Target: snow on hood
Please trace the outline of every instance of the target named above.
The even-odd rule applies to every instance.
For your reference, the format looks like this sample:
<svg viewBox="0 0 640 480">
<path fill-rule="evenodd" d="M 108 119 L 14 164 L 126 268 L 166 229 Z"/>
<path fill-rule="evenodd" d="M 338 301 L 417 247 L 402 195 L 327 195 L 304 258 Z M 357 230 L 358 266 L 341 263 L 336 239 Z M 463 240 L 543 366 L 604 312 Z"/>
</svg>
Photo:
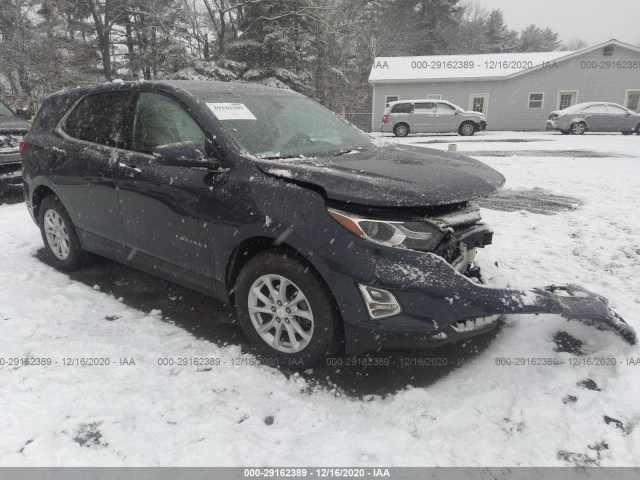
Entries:
<svg viewBox="0 0 640 480">
<path fill-rule="evenodd" d="M 504 176 L 481 162 L 467 156 L 418 147 L 406 146 L 385 146 L 350 155 L 308 159 L 256 160 L 258 167 L 267 174 L 322 188 L 328 197 L 334 200 L 379 207 L 418 207 L 451 204 L 487 196 L 496 192 L 505 182 Z"/>
</svg>

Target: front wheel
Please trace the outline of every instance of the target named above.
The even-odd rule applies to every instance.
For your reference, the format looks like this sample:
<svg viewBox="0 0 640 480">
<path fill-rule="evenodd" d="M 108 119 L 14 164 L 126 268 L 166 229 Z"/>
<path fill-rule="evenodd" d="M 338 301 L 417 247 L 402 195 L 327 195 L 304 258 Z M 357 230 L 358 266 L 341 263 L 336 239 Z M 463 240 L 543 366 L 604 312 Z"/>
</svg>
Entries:
<svg viewBox="0 0 640 480">
<path fill-rule="evenodd" d="M 473 136 L 477 129 L 476 125 L 472 122 L 465 122 L 460 125 L 459 130 L 459 134 L 462 136 Z"/>
<path fill-rule="evenodd" d="M 235 297 L 239 322 L 248 338 L 259 353 L 268 358 L 276 360 L 281 366 L 299 369 L 309 368 L 316 364 L 325 356 L 334 352 L 337 345 L 340 317 L 329 290 L 320 277 L 292 255 L 281 251 L 269 251 L 258 255 L 249 261 L 239 274 L 236 284 Z"/>
<path fill-rule="evenodd" d="M 86 259 L 86 254 L 82 249 L 76 230 L 67 211 L 60 200 L 55 195 L 51 195 L 44 198 L 39 208 L 39 213 L 38 218 L 45 249 L 50 259 L 57 268 L 69 271 L 74 270 L 82 266 Z"/>
</svg>

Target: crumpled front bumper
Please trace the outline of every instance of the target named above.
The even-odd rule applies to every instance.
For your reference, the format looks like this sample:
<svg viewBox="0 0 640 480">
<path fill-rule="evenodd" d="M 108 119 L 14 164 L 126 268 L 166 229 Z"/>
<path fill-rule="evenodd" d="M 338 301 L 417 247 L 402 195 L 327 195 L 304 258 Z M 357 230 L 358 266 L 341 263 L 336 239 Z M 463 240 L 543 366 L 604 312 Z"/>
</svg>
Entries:
<svg viewBox="0 0 640 480">
<path fill-rule="evenodd" d="M 543 287 L 529 291 L 489 287 L 478 283 L 456 270 L 442 258 L 434 254 L 373 245 L 363 240 L 341 237 L 332 246 L 331 271 L 328 280 L 342 314 L 345 325 L 345 344 L 347 352 L 355 354 L 382 348 L 413 348 L 434 347 L 480 334 L 495 328 L 501 316 L 511 314 L 555 314 L 570 320 L 578 320 L 602 329 L 615 331 L 629 343 L 636 343 L 636 332 L 610 309 L 605 298 L 575 285 Z M 387 290 L 394 295 L 403 308 L 399 315 L 383 319 L 370 319 L 357 288 L 357 283 Z M 354 268 L 354 257 L 360 257 L 360 268 Z"/>
</svg>

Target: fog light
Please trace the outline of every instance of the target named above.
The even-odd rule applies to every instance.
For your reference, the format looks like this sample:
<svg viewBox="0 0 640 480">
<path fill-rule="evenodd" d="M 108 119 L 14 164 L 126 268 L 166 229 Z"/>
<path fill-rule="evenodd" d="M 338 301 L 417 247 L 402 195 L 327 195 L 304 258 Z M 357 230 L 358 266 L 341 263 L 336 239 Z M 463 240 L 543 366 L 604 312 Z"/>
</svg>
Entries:
<svg viewBox="0 0 640 480">
<path fill-rule="evenodd" d="M 369 315 L 371 319 L 381 319 L 391 317 L 401 313 L 402 309 L 399 303 L 393 294 L 388 291 L 374 287 L 358 284 L 360 290 L 364 299 Z"/>
</svg>

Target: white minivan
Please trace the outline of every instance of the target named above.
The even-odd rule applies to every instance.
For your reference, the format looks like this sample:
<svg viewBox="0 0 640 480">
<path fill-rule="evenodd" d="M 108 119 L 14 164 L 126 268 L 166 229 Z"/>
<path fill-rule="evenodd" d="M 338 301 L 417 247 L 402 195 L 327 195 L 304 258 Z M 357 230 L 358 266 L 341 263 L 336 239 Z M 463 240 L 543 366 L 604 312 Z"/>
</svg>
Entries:
<svg viewBox="0 0 640 480">
<path fill-rule="evenodd" d="M 485 130 L 487 125 L 486 118 L 483 113 L 464 110 L 456 105 L 444 100 L 402 100 L 390 102 L 384 112 L 380 132 L 393 133 L 399 137 L 404 137 L 411 133 L 439 133 L 456 132 L 463 136 L 471 136 L 477 131 Z"/>
</svg>

